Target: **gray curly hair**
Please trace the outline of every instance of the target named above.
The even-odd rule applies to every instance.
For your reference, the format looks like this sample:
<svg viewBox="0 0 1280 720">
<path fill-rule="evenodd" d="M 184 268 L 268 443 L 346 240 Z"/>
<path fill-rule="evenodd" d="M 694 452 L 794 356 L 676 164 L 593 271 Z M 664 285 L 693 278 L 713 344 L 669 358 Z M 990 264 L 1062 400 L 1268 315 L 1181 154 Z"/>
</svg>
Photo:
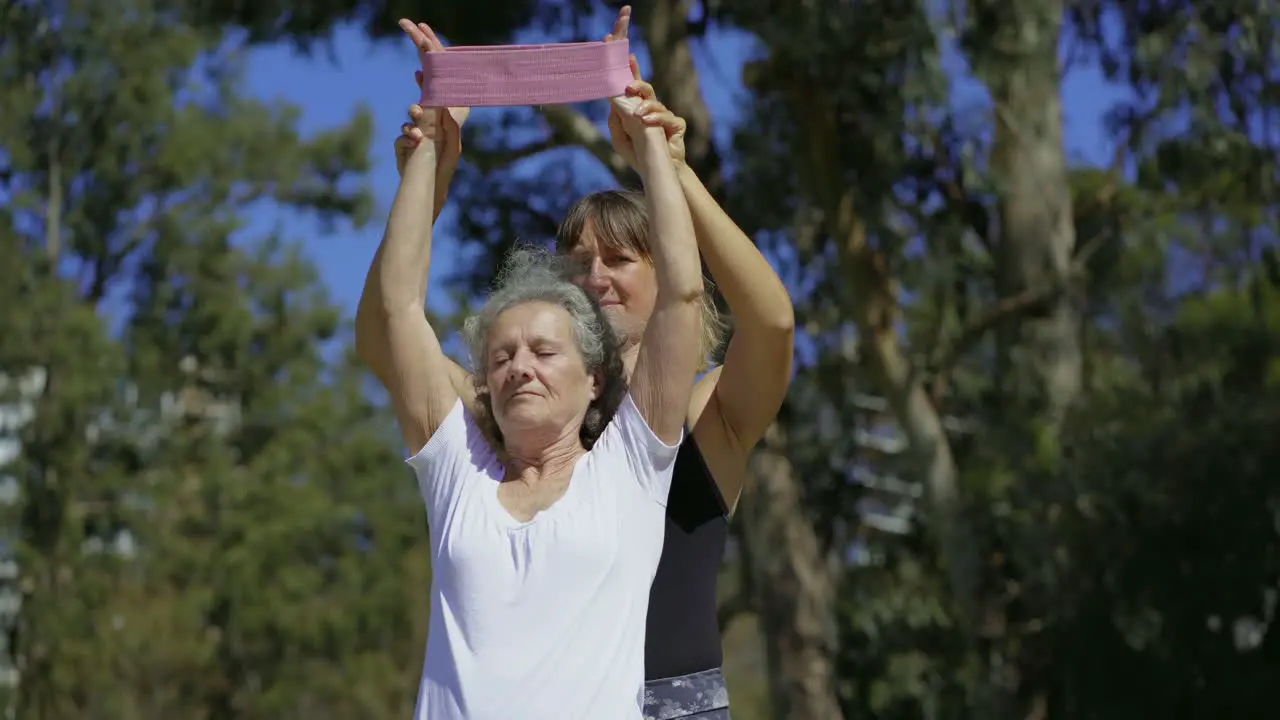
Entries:
<svg viewBox="0 0 1280 720">
<path fill-rule="evenodd" d="M 567 259 L 537 247 L 517 247 L 508 255 L 496 276 L 492 293 L 481 310 L 464 321 L 461 334 L 467 346 L 482 416 L 478 418 L 485 430 L 501 445 L 503 439 L 493 415 L 492 400 L 486 384 L 490 329 L 505 310 L 530 302 L 544 302 L 564 308 L 571 318 L 574 337 L 588 373 L 599 376 L 602 390 L 591 403 L 579 434 L 585 448 L 591 448 L 615 413 L 626 392 L 625 372 L 616 337 L 608 320 L 596 301 L 581 288 L 565 279 L 568 275 Z"/>
</svg>

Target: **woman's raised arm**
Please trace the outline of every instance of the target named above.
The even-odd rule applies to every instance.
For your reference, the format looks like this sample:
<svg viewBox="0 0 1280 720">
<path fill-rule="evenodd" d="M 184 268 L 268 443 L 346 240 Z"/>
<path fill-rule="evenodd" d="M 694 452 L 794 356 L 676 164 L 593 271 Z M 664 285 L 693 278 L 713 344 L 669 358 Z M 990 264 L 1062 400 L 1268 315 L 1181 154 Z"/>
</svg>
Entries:
<svg viewBox="0 0 1280 720">
<path fill-rule="evenodd" d="M 391 208 L 385 234 L 367 278 L 358 313 L 364 322 L 357 324 L 356 351 L 372 367 L 389 392 L 406 443 L 414 454 L 419 451 L 447 416 L 459 397 L 450 379 L 449 362 L 427 320 L 425 306 L 431 256 L 436 174 L 440 150 L 460 129 L 445 110 L 414 105 L 409 111 L 414 126 L 409 132 L 420 141 L 406 159 L 402 179 Z M 411 35 L 421 32 L 415 24 L 403 19 L 400 25 Z"/>
<path fill-rule="evenodd" d="M 388 387 L 394 382 L 394 376 L 380 281 L 384 254 L 381 246 L 375 255 L 361 298 L 356 317 L 357 346 L 361 357 L 383 384 Z M 436 165 L 431 223 L 437 221 L 447 197 L 449 185 L 460 160 L 461 148 L 460 128 L 469 116 L 470 108 L 450 107 L 445 122 L 446 138 L 437 144 Z M 397 175 L 403 179 L 406 165 L 420 144 L 421 130 L 413 123 L 406 123 L 393 145 Z M 446 356 L 447 371 L 455 391 L 470 407 L 475 401 L 475 385 L 470 373 Z M 421 53 L 445 51 L 445 47 L 427 24 L 403 26 Z M 415 74 L 416 85 L 421 89 L 422 73 L 418 70 Z"/>
<path fill-rule="evenodd" d="M 718 457 L 707 456 L 720 491 L 728 507 L 734 507 L 740 493 L 747 458 L 776 416 L 790 384 L 794 352 L 794 310 L 786 287 L 751 240 L 722 208 L 685 161 L 684 141 L 685 123 L 656 99 L 652 86 L 642 80 L 634 63 L 635 80 L 631 89 L 642 101 L 638 111 L 647 125 L 665 129 L 668 150 L 690 211 L 699 250 L 734 319 L 734 332 L 721 366 L 707 373 L 695 386 L 689 414 L 691 424 L 701 428 L 705 420 L 718 429 L 713 435 L 723 436 L 733 462 L 721 464 Z"/>
<path fill-rule="evenodd" d="M 667 444 L 674 444 L 681 438 L 694 381 L 701 362 L 701 344 L 694 339 L 701 335 L 701 304 L 703 289 L 700 262 L 689 210 L 667 150 L 665 132 L 659 127 L 647 128 L 635 113 L 639 104 L 636 98 L 620 98 L 613 101 L 613 108 L 630 142 L 637 169 L 643 180 L 650 221 L 650 248 L 655 271 L 657 288 L 654 308 L 646 328 L 630 383 L 631 396 L 655 435 Z"/>
</svg>

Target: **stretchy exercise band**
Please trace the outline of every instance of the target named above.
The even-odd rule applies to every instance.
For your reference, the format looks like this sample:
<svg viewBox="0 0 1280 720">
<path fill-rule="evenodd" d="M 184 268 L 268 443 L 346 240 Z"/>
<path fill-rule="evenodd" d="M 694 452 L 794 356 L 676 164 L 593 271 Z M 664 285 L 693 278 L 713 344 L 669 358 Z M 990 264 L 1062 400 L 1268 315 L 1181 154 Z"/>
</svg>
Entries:
<svg viewBox="0 0 1280 720">
<path fill-rule="evenodd" d="M 573 103 L 623 95 L 627 86 L 633 79 L 629 63 L 629 43 L 625 41 L 525 45 L 485 46 L 456 46 L 440 52 L 421 53 L 423 72 L 421 104 L 426 107 L 442 107 L 517 106 Z"/>
</svg>

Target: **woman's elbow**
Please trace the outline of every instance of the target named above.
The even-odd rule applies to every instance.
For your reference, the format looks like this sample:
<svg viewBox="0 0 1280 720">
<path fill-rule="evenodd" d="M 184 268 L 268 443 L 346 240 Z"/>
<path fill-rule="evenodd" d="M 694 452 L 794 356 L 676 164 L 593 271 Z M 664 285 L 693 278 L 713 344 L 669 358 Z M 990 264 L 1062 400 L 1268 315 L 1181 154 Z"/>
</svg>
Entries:
<svg viewBox="0 0 1280 720">
<path fill-rule="evenodd" d="M 354 331 L 354 344 L 357 357 L 367 364 L 376 365 L 383 352 L 386 334 L 386 325 L 385 318 L 373 308 L 361 308 L 357 313 Z"/>
<path fill-rule="evenodd" d="M 373 342 L 368 333 L 357 330 L 355 334 L 355 340 L 354 345 L 356 356 L 367 366 L 372 367 L 376 361 L 376 343 Z"/>
<path fill-rule="evenodd" d="M 735 323 L 739 332 L 749 332 L 755 335 L 767 337 L 782 342 L 788 342 L 794 337 L 795 327 L 795 314 L 794 309 L 788 297 L 784 295 L 779 301 L 761 307 L 734 313 Z M 730 312 L 735 309 L 731 305 Z"/>
<path fill-rule="evenodd" d="M 702 305 L 705 290 L 701 282 L 701 278 L 698 278 L 698 282 L 683 283 L 667 287 L 660 287 L 655 300 L 655 306 L 670 307 L 691 307 L 700 310 Z"/>
<path fill-rule="evenodd" d="M 762 329 L 774 334 L 790 337 L 794 337 L 795 325 L 795 313 L 789 297 L 785 297 L 785 302 L 781 302 L 772 307 L 761 319 Z"/>
</svg>

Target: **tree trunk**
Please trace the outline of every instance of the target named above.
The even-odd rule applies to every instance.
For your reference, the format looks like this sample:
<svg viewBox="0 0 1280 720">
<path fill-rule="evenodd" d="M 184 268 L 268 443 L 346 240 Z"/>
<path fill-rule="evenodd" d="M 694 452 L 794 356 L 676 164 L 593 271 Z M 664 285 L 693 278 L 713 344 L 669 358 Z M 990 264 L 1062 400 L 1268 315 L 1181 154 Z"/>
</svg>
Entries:
<svg viewBox="0 0 1280 720">
<path fill-rule="evenodd" d="M 835 652 L 837 645 L 837 629 L 834 614 L 836 576 L 802 504 L 803 490 L 788 458 L 785 431 L 776 423 L 768 432 L 750 467 L 751 481 L 746 484 L 740 506 L 745 534 L 749 536 L 752 585 L 765 639 L 774 715 L 778 720 L 838 720 L 843 717 L 836 692 Z"/>
<path fill-rule="evenodd" d="M 961 631 L 972 641 L 980 626 L 981 552 L 978 537 L 965 511 L 959 486 L 959 474 L 941 416 L 928 393 L 920 373 L 902 347 L 897 329 L 901 318 L 896 281 L 883 254 L 869 244 L 865 220 L 855 210 L 855 190 L 845 187 L 834 149 L 839 147 L 839 129 L 825 105 L 825 90 L 811 81 L 798 80 L 789 83 L 783 88 L 805 126 L 800 129 L 800 152 L 816 205 L 821 209 L 826 227 L 837 246 L 841 272 L 851 291 L 848 315 L 857 326 L 860 352 L 865 354 L 876 385 L 885 394 L 896 421 L 907 439 L 910 473 L 923 484 L 925 512 L 948 582 Z"/>
<path fill-rule="evenodd" d="M 715 198 L 722 198 L 723 184 L 719 157 L 713 142 L 711 114 L 701 91 L 700 78 L 695 65 L 689 40 L 688 20 L 691 0 L 640 0 L 633 3 L 636 24 L 647 42 L 652 70 L 648 79 L 654 86 L 659 98 L 675 113 L 687 121 L 685 146 L 687 162 Z"/>
<path fill-rule="evenodd" d="M 1000 226 L 997 280 L 1002 296 L 1010 297 L 1035 288 L 1066 283 L 1071 270 L 1075 239 L 1072 198 L 1063 145 L 1062 113 L 1057 50 L 1064 10 L 1057 0 L 1039 0 L 1014 13 L 991 10 L 1009 25 L 996 28 L 997 37 L 1008 38 L 1012 54 L 1002 58 L 986 73 L 995 108 L 995 138 L 990 165 L 997 184 Z M 1081 391 L 1082 367 L 1075 292 L 1059 293 L 1042 313 L 1005 323 L 999 334 L 999 356 L 1016 384 L 1003 394 L 1017 409 L 1034 411 L 1054 430 Z"/>
<path fill-rule="evenodd" d="M 1083 379 L 1077 294 L 1069 284 L 1076 242 L 1072 198 L 1064 150 L 1058 46 L 1063 22 L 1062 0 L 1031 0 L 1010 11 L 1009 6 L 993 2 L 980 4 L 974 30 L 987 38 L 974 41 L 975 68 L 991 90 L 995 116 L 994 140 L 990 164 L 997 191 L 997 211 L 1000 221 L 996 259 L 996 284 L 1001 297 L 1008 298 L 1044 287 L 1066 287 L 1035 313 L 1005 320 L 997 329 L 997 414 L 1000 429 L 996 440 L 1021 470 L 1019 477 L 1040 476 L 1039 464 L 1060 459 L 1060 433 L 1067 411 L 1081 393 Z M 1012 637 L 1009 628 L 1038 625 L 1050 610 L 1047 588 L 1030 589 L 1028 564 L 1052 555 L 1053 530 L 1045 509 L 1053 503 L 1053 488 L 1026 487 L 1014 486 L 1012 501 L 1031 513 L 1033 520 L 1017 530 L 1022 536 L 1004 553 L 1008 575 L 1001 584 L 1014 583 L 1023 588 L 1016 605 L 998 594 L 988 598 L 988 612 L 1001 618 L 1002 636 L 992 637 L 989 683 L 982 709 L 985 715 L 1039 720 L 1048 716 L 1052 653 L 1039 635 Z"/>
</svg>

